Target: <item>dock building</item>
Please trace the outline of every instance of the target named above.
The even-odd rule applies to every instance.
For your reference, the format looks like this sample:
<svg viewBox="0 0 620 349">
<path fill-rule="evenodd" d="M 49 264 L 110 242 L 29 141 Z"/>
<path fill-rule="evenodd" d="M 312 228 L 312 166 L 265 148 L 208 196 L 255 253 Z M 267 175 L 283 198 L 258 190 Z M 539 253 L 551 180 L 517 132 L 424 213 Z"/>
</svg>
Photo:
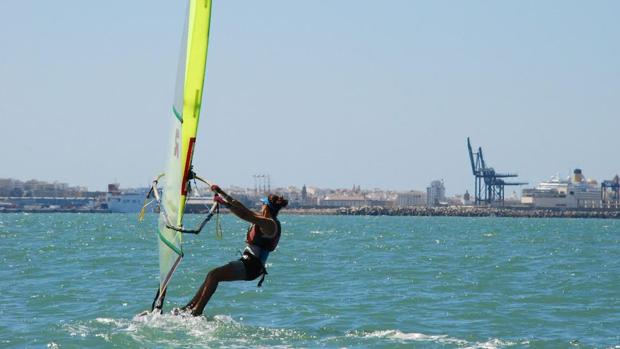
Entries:
<svg viewBox="0 0 620 349">
<path fill-rule="evenodd" d="M 403 207 L 422 206 L 426 205 L 426 193 L 419 191 L 412 190 L 412 191 L 400 193 L 396 194 L 395 205 L 398 207 Z"/>
<path fill-rule="evenodd" d="M 332 194 L 319 199 L 318 205 L 322 207 L 357 207 L 370 206 L 370 202 L 365 196 L 361 195 L 346 195 Z"/>
<path fill-rule="evenodd" d="M 428 207 L 438 206 L 442 203 L 446 203 L 445 188 L 443 180 L 435 180 L 431 182 L 429 187 L 427 187 L 427 191 L 426 198 L 427 198 L 426 203 Z"/>
</svg>

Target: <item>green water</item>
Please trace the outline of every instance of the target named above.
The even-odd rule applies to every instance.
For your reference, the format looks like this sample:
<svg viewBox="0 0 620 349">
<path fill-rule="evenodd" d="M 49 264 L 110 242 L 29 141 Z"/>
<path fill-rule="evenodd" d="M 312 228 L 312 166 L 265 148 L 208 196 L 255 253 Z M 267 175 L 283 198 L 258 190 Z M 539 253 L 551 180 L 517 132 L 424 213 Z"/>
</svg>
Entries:
<svg viewBox="0 0 620 349">
<path fill-rule="evenodd" d="M 13 348 L 47 347 L 52 348 L 283 347 L 378 348 L 620 348 L 620 220 L 412 217 L 283 216 L 283 234 L 279 249 L 269 257 L 269 276 L 260 290 L 254 282 L 221 283 L 206 311 L 206 317 L 185 318 L 168 315 L 139 318 L 134 315 L 150 307 L 158 282 L 157 250 L 154 214 L 138 225 L 134 215 L 108 214 L 4 214 L 0 216 L 0 347 Z M 216 240 L 212 229 L 186 239 L 184 248 L 186 255 L 168 291 L 166 309 L 185 304 L 202 281 L 209 269 L 235 259 L 242 248 L 246 225 L 232 216 L 223 216 L 224 239 Z M 200 216 L 188 216 L 190 222 L 199 222 Z"/>
</svg>

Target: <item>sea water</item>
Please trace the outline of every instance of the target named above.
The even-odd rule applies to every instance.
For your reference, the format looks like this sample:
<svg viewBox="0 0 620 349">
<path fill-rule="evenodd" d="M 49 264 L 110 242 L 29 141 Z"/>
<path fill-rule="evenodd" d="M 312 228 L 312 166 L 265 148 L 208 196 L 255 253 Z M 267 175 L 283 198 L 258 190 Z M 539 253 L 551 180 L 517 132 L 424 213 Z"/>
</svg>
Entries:
<svg viewBox="0 0 620 349">
<path fill-rule="evenodd" d="M 138 223 L 135 215 L 111 214 L 1 214 L 0 219 L 0 348 L 159 348 L 246 347 L 313 348 L 620 348 L 620 220 L 417 217 L 306 216 L 281 215 L 283 234 L 277 251 L 268 259 L 269 274 L 262 288 L 256 288 L 256 281 L 221 283 L 201 318 L 164 315 L 135 316 L 149 308 L 158 284 L 158 259 L 155 215 L 147 216 L 143 223 Z M 246 224 L 231 215 L 222 216 L 223 239 L 217 241 L 212 225 L 197 236 L 185 236 L 184 245 L 185 257 L 169 287 L 165 310 L 186 304 L 211 268 L 239 258 L 239 252 L 244 246 Z M 200 216 L 188 215 L 186 227 L 200 222 Z"/>
</svg>

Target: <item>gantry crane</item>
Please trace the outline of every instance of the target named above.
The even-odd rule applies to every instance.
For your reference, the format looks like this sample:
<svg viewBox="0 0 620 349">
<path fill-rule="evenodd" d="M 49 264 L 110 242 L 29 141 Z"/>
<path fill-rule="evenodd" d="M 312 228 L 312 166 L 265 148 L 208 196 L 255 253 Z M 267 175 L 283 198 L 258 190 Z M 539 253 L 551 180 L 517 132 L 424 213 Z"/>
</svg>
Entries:
<svg viewBox="0 0 620 349">
<path fill-rule="evenodd" d="M 475 185 L 474 196 L 476 205 L 504 205 L 504 198 L 505 186 L 518 186 L 528 184 L 525 182 L 506 182 L 503 178 L 511 178 L 519 176 L 514 173 L 498 173 L 493 168 L 486 165 L 481 146 L 476 153 L 473 150 L 468 136 L 467 143 L 472 171 L 475 178 Z"/>
</svg>

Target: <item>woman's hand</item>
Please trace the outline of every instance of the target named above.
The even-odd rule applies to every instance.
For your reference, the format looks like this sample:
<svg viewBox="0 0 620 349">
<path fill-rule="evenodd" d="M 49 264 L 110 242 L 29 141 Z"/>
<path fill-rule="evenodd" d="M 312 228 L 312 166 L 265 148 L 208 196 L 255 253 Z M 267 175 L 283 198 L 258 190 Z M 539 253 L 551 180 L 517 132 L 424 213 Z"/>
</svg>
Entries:
<svg viewBox="0 0 620 349">
<path fill-rule="evenodd" d="M 211 190 L 217 194 L 221 195 L 226 202 L 227 200 L 227 204 L 231 204 L 233 200 L 233 198 L 223 191 L 219 186 L 214 184 L 215 185 L 211 185 Z"/>
<path fill-rule="evenodd" d="M 228 206 L 228 204 L 220 195 L 216 194 L 215 193 L 213 200 L 219 204 L 226 206 Z"/>
<path fill-rule="evenodd" d="M 223 192 L 222 190 L 218 185 L 214 184 L 212 185 L 211 186 L 211 190 L 216 193 L 218 194 L 222 194 Z"/>
</svg>

